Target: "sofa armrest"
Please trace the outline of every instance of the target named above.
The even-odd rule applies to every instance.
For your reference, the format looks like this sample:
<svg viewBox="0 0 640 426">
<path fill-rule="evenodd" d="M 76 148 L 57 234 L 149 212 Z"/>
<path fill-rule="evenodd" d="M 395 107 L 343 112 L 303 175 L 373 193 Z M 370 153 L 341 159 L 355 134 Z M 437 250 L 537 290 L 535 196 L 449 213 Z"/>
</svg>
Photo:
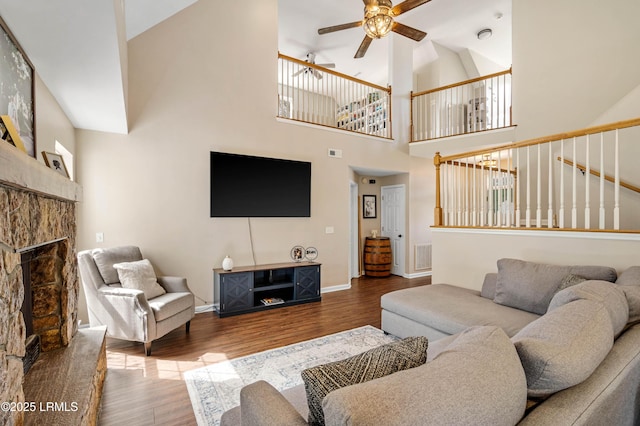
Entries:
<svg viewBox="0 0 640 426">
<path fill-rule="evenodd" d="M 277 424 L 280 425 L 307 425 L 306 421 L 290 403 L 285 399 L 283 395 L 272 386 L 265 381 L 258 381 L 242 388 L 240 395 L 241 405 L 241 426 L 265 426 Z"/>
<path fill-rule="evenodd" d="M 158 282 L 168 293 L 185 292 L 191 292 L 187 284 L 186 278 L 182 277 L 167 276 L 157 277 Z"/>
<path fill-rule="evenodd" d="M 156 338 L 156 322 L 154 314 L 142 290 L 103 286 L 98 291 L 98 296 L 102 301 L 100 308 L 100 312 L 94 312 L 94 316 L 99 319 L 101 325 L 106 325 L 109 336 L 123 339 L 143 342 L 147 342 Z"/>
</svg>

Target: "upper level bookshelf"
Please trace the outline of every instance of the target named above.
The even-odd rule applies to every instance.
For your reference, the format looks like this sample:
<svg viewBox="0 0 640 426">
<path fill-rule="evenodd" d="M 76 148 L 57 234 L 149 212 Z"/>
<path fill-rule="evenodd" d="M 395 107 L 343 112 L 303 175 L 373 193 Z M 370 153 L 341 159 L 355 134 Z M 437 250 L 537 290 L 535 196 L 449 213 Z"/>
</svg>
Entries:
<svg viewBox="0 0 640 426">
<path fill-rule="evenodd" d="M 387 97 L 382 95 L 378 92 L 373 92 L 368 94 L 363 98 L 338 107 L 336 115 L 337 122 L 336 127 L 341 129 L 359 132 L 370 135 L 387 137 Z"/>
</svg>

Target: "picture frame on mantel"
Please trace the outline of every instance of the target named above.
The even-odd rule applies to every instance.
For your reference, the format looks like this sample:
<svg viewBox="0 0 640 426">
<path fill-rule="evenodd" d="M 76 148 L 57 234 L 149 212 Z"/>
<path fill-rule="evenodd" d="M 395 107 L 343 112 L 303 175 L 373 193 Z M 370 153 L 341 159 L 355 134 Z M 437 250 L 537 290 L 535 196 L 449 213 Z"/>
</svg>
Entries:
<svg viewBox="0 0 640 426">
<path fill-rule="evenodd" d="M 18 133 L 27 154 L 36 159 L 35 123 L 34 112 L 34 68 L 32 64 L 2 18 L 0 16 L 0 83 L 4 89 L 0 93 L 0 115 L 8 115 Z"/>
<path fill-rule="evenodd" d="M 66 165 L 62 156 L 58 154 L 43 151 L 42 154 L 46 165 L 53 170 L 59 173 L 67 178 L 70 178 Z"/>
<path fill-rule="evenodd" d="M 376 195 L 363 195 L 363 219 L 376 219 L 377 215 Z"/>
</svg>

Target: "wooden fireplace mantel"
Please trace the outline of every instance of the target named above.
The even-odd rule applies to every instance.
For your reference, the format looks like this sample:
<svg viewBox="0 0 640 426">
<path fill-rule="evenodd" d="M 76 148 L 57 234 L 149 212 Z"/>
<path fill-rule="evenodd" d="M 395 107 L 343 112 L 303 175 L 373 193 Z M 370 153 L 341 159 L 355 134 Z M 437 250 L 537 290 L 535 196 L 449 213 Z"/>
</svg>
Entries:
<svg viewBox="0 0 640 426">
<path fill-rule="evenodd" d="M 82 187 L 78 184 L 58 173 L 5 141 L 0 140 L 0 183 L 12 187 L 38 193 L 55 198 L 77 202 L 81 200 L 82 196 Z"/>
</svg>

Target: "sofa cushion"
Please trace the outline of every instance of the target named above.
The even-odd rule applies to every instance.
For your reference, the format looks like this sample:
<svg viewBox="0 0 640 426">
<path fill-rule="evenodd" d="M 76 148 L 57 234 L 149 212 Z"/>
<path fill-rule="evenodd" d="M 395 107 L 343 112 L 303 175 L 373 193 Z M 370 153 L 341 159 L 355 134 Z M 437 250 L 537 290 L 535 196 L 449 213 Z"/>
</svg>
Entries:
<svg viewBox="0 0 640 426">
<path fill-rule="evenodd" d="M 399 371 L 419 366 L 426 362 L 428 341 L 425 337 L 411 337 L 378 347 L 340 361 L 333 362 L 306 369 L 301 373 L 305 386 L 309 408 L 309 425 L 324 425 L 324 417 L 322 407 L 322 401 L 327 394 L 339 388 L 375 379 Z"/>
<path fill-rule="evenodd" d="M 481 291 L 481 296 L 493 300 L 495 295 L 497 280 L 497 273 L 487 273 L 484 279 Z"/>
<path fill-rule="evenodd" d="M 526 379 L 517 354 L 507 335 L 499 327 L 472 327 L 459 334 L 451 344 L 430 362 L 408 371 L 402 371 L 374 380 L 336 390 L 326 396 L 323 407 L 327 424 L 334 425 L 448 425 L 452 424 L 465 425 L 477 424 L 496 425 L 514 425 L 522 418 L 526 404 Z"/>
<path fill-rule="evenodd" d="M 526 325 L 539 317 L 539 315 L 494 303 L 491 299 L 480 297 L 480 292 L 446 284 L 434 284 L 409 288 L 388 293 L 381 297 L 381 305 L 383 309 L 424 325 L 448 335 L 456 334 L 470 327 L 479 325 L 496 326 L 501 328 L 511 337 Z"/>
<path fill-rule="evenodd" d="M 529 262 L 516 259 L 501 259 L 497 261 L 498 273 L 494 302 L 541 315 L 546 312 L 551 299 L 565 277 L 570 274 L 577 275 L 590 279 L 604 280 L 614 282 L 617 277 L 616 269 L 599 266 L 563 266 Z"/>
<path fill-rule="evenodd" d="M 629 318 L 628 320 L 629 324 L 640 323 L 640 266 L 632 266 L 623 272 L 615 283 L 621 286 L 626 296 L 629 307 Z"/>
<path fill-rule="evenodd" d="M 554 309 L 522 329 L 512 340 L 520 357 L 527 378 L 528 396 L 533 397 L 544 397 L 580 383 L 589 377 L 607 355 L 613 346 L 613 329 L 608 311 L 602 303 L 590 300 L 582 299 L 570 302 Z"/>
<path fill-rule="evenodd" d="M 559 292 L 554 296 L 549 305 L 549 311 L 576 300 L 585 299 L 595 301 L 601 303 L 607 308 L 612 324 L 614 332 L 614 336 L 618 336 L 623 330 L 628 322 L 629 314 L 629 310 L 626 296 L 621 286 L 607 281 L 595 280 L 589 280 L 567 288 Z"/>
<path fill-rule="evenodd" d="M 137 261 L 142 260 L 142 255 L 138 247 L 132 246 L 124 246 L 120 247 L 103 249 L 96 249 L 92 251 L 92 255 L 99 272 L 102 277 L 105 284 L 114 284 L 119 282 L 118 272 L 114 269 L 113 265 L 116 263 Z"/>
<path fill-rule="evenodd" d="M 194 297 L 192 293 L 186 292 L 178 292 L 174 293 L 166 293 L 152 299 L 148 300 L 149 305 L 153 311 L 156 321 L 162 321 L 178 313 L 190 308 L 194 305 Z"/>
<path fill-rule="evenodd" d="M 143 260 L 132 262 L 125 262 L 113 264 L 113 268 L 117 270 L 118 277 L 122 287 L 132 289 L 142 290 L 148 300 L 166 293 L 163 287 L 159 285 L 153 268 L 148 258 Z"/>
</svg>

